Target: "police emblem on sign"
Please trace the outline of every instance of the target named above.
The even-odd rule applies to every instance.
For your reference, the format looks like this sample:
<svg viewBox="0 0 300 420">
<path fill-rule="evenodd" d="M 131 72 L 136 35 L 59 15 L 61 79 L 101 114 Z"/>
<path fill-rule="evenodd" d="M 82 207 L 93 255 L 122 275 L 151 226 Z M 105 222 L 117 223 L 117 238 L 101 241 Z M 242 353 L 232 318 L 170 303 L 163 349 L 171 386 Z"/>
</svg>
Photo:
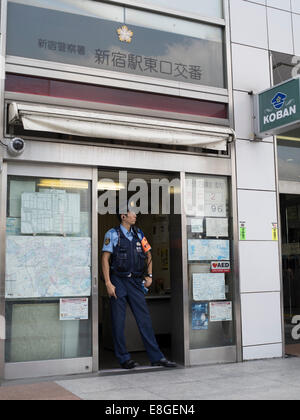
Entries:
<svg viewBox="0 0 300 420">
<path fill-rule="evenodd" d="M 283 106 L 287 97 L 288 96 L 280 92 L 276 94 L 272 100 L 273 107 L 278 110 L 279 108 L 280 110 Z"/>
<path fill-rule="evenodd" d="M 125 42 L 130 43 L 132 40 L 133 35 L 133 31 L 132 31 L 125 25 L 121 26 L 123 27 L 117 29 L 117 32 L 119 36 L 119 40 L 122 42 Z"/>
</svg>

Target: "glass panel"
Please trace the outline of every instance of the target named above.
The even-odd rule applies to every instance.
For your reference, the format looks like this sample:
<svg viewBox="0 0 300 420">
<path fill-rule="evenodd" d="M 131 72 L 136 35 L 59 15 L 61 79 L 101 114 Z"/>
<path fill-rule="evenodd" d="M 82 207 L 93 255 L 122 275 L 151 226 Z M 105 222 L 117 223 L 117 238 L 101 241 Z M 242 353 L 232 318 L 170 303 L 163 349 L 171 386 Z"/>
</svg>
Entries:
<svg viewBox="0 0 300 420">
<path fill-rule="evenodd" d="M 112 5 L 105 3 L 101 3 L 96 1 L 84 0 L 8 0 L 9 2 L 49 9 L 81 15 L 86 16 L 95 17 L 121 22 L 119 21 L 123 21 L 124 15 L 124 8 L 120 6 Z"/>
<path fill-rule="evenodd" d="M 169 0 L 142 0 L 142 4 L 145 4 L 151 6 L 158 6 L 183 12 L 188 13 L 196 13 L 203 16 L 212 17 L 216 17 L 223 18 L 223 11 L 222 0 L 188 0 L 184 2 L 181 0 L 172 0 L 172 2 Z"/>
<path fill-rule="evenodd" d="M 126 9 L 125 23 L 159 30 L 188 36 L 222 43 L 223 39 L 223 33 L 222 28 L 215 26 L 188 21 L 181 19 L 168 16 L 131 9 Z"/>
<path fill-rule="evenodd" d="M 6 301 L 6 362 L 17 362 L 82 357 L 91 355 L 91 202 L 90 182 L 86 181 L 61 179 L 18 177 L 10 176 L 8 181 L 6 265 L 5 293 Z"/>
<path fill-rule="evenodd" d="M 300 269 L 300 195 L 292 195 L 282 194 L 280 197 L 281 217 L 282 235 L 282 262 L 283 282 L 284 304 L 285 345 L 285 353 L 291 355 L 300 356 L 300 337 L 299 333 L 300 305 L 300 285 L 299 281 Z"/>
<path fill-rule="evenodd" d="M 10 74 L 6 74 L 5 89 L 11 92 L 18 92 L 65 98 L 71 99 L 113 104 L 130 107 L 135 107 L 187 114 L 199 115 L 216 118 L 228 118 L 227 111 L 227 104 L 206 101 L 187 98 L 140 92 L 123 89 L 118 89 L 95 85 L 38 78 L 38 77 Z"/>
<path fill-rule="evenodd" d="M 97 0 L 93 1 L 87 0 L 8 0 L 18 3 L 64 11 L 72 13 L 83 14 L 91 16 L 96 16 L 106 18 L 112 20 L 122 20 L 123 8 L 119 6 L 111 5 Z M 142 0 L 142 5 L 149 6 L 158 6 L 173 10 L 187 12 L 196 13 L 203 16 L 212 17 L 223 17 L 223 13 L 222 0 L 189 0 L 184 3 L 179 0 L 173 0 L 171 3 L 170 0 Z"/>
<path fill-rule="evenodd" d="M 8 6 L 7 43 L 7 54 L 9 55 L 76 65 L 180 82 L 224 88 L 226 86 L 225 79 L 224 41 L 223 28 L 217 26 L 195 22 L 128 8 L 119 9 L 123 12 L 116 18 L 110 19 L 110 14 L 104 16 L 69 13 L 61 10 L 43 8 L 21 3 L 10 2 Z"/>
<path fill-rule="evenodd" d="M 279 178 L 280 180 L 300 182 L 300 175 L 299 171 L 300 163 L 300 135 L 299 137 L 299 141 L 290 141 L 278 140 L 278 145 L 277 149 L 278 157 L 278 164 Z"/>
<path fill-rule="evenodd" d="M 297 69 L 299 69 L 298 61 L 293 63 L 294 59 L 292 55 L 272 51 L 273 73 L 273 84 L 276 85 L 290 79 L 295 76 L 294 74 L 294 68 L 297 72 Z M 297 67 L 294 66 L 298 65 Z"/>
<path fill-rule="evenodd" d="M 229 209 L 229 198 L 228 181 L 226 177 L 187 175 L 185 187 L 185 206 L 187 218 L 189 298 L 190 304 L 190 348 L 194 349 L 233 345 L 234 341 L 233 303 L 233 276 L 230 270 L 232 249 L 232 222 Z"/>
</svg>

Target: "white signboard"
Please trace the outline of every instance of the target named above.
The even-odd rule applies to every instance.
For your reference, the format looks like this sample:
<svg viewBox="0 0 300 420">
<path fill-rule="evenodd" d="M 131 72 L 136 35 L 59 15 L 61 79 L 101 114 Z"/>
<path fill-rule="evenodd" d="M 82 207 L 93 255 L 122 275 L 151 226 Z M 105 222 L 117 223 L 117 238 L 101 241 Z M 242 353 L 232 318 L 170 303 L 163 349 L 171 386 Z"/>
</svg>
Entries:
<svg viewBox="0 0 300 420">
<path fill-rule="evenodd" d="M 224 302 L 210 302 L 210 322 L 229 321 L 233 320 L 232 319 L 232 302 L 228 301 Z"/>
<path fill-rule="evenodd" d="M 68 298 L 63 298 L 61 299 L 60 300 L 60 320 L 87 320 L 88 318 L 88 298 L 74 298 L 76 299 Z"/>
<path fill-rule="evenodd" d="M 224 274 L 204 273 L 193 273 L 193 300 L 197 301 L 201 301 L 220 300 L 225 299 L 225 278 Z"/>
<path fill-rule="evenodd" d="M 202 233 L 203 231 L 203 218 L 192 218 L 191 221 L 191 232 L 194 233 Z"/>
<path fill-rule="evenodd" d="M 228 237 L 228 219 L 226 218 L 206 218 L 206 236 L 211 237 Z"/>
</svg>

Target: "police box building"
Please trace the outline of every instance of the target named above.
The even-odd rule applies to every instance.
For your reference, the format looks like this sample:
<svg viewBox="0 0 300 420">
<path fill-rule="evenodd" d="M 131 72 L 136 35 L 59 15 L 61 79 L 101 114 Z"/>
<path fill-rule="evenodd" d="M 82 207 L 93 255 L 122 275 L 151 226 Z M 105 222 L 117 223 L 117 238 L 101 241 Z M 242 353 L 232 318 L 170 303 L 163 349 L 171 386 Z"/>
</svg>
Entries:
<svg viewBox="0 0 300 420">
<path fill-rule="evenodd" d="M 297 1 L 265 0 L 254 2 L 239 0 L 181 1 L 157 0 L 105 0 L 1 0 L 0 225 L 0 378 L 9 379 L 119 370 L 113 351 L 110 306 L 101 268 L 101 253 L 105 232 L 119 224 L 116 214 L 120 203 L 132 204 L 137 214 L 137 222 L 151 246 L 153 281 L 146 298 L 157 342 L 167 358 L 183 366 L 231 362 L 300 354 L 299 331 L 300 308 L 298 279 L 300 247 L 299 106 L 300 99 L 298 75 L 300 57 L 300 9 Z M 126 344 L 131 355 L 142 366 L 149 364 L 141 337 L 128 306 L 125 327 Z M 284 25 L 284 34 L 276 29 Z"/>
</svg>

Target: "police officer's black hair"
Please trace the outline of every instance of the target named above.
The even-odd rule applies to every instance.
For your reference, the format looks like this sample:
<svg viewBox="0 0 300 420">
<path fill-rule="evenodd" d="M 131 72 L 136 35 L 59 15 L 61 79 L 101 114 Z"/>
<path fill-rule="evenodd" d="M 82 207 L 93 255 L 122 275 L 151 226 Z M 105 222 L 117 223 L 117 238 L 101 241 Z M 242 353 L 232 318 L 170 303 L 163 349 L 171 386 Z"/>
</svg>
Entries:
<svg viewBox="0 0 300 420">
<path fill-rule="evenodd" d="M 126 215 L 126 213 L 120 212 L 118 209 L 117 213 L 117 217 L 120 223 L 122 223 L 122 216 L 123 214 Z"/>
</svg>

